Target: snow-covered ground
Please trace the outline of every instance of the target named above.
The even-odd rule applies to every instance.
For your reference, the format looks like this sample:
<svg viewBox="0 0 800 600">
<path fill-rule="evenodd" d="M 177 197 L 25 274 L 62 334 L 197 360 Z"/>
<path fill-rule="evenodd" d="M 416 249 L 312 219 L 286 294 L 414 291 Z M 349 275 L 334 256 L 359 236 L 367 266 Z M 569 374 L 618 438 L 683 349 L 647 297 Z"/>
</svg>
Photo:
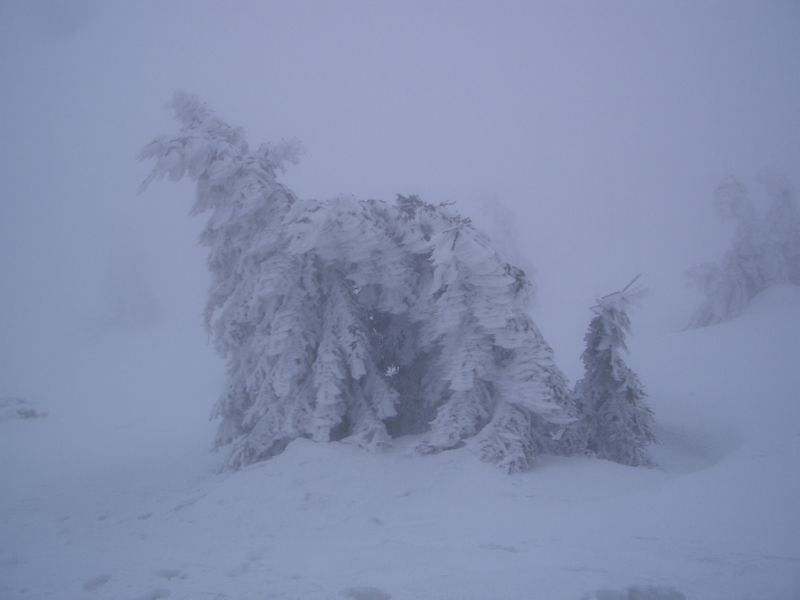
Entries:
<svg viewBox="0 0 800 600">
<path fill-rule="evenodd" d="M 0 599 L 201 599 L 510 600 L 576 600 L 597 589 L 624 590 L 633 586 L 673 588 L 692 600 L 790 600 L 800 597 L 800 287 L 768 289 L 738 320 L 699 330 L 632 338 L 632 360 L 649 391 L 661 442 L 653 451 L 659 469 L 631 468 L 588 458 L 545 458 L 528 474 L 506 476 L 462 450 L 424 458 L 409 454 L 410 439 L 383 455 L 372 455 L 345 445 L 296 441 L 278 458 L 234 474 L 216 473 L 219 457 L 207 452 L 212 427 L 203 421 L 214 378 L 197 374 L 187 388 L 151 389 L 137 409 L 119 410 L 106 395 L 115 386 L 85 383 L 80 393 L 99 395 L 75 410 L 40 402 L 50 417 L 0 422 Z M 138 378 L 165 368 L 163 357 L 143 366 L 126 364 L 124 351 L 98 348 L 87 360 L 140 390 L 148 390 Z M 189 409 L 196 401 L 196 410 L 158 410 L 172 399 Z M 146 356 L 151 340 L 142 339 L 136 357 Z"/>
</svg>

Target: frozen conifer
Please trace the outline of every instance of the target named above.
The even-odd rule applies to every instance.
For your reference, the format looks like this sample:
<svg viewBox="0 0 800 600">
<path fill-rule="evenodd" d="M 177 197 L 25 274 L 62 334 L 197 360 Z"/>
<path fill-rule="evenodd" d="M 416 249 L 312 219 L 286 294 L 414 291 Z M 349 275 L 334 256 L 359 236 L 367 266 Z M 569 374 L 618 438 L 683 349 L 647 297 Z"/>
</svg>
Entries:
<svg viewBox="0 0 800 600">
<path fill-rule="evenodd" d="M 651 464 L 647 454 L 647 446 L 654 441 L 652 412 L 647 406 L 643 387 L 635 373 L 625 364 L 624 355 L 627 351 L 625 339 L 630 330 L 628 311 L 632 301 L 642 292 L 631 289 L 630 285 L 623 290 L 598 299 L 592 310 L 594 314 L 585 337 L 586 347 L 582 355 L 584 378 L 577 383 L 576 392 L 581 418 L 577 425 L 585 437 L 587 450 L 598 457 L 633 466 Z"/>
<path fill-rule="evenodd" d="M 559 451 L 556 438 L 572 402 L 549 348 L 526 313 L 531 284 L 523 272 L 502 259 L 483 235 L 447 206 L 428 204 L 415 197 L 399 197 L 395 202 L 361 201 L 345 197 L 325 202 L 299 199 L 276 179 L 285 162 L 296 159 L 295 144 L 264 145 L 252 151 L 239 130 L 229 126 L 193 96 L 177 95 L 172 104 L 181 127 L 176 135 L 158 138 L 144 149 L 141 157 L 155 160 L 151 179 L 188 177 L 197 183 L 193 214 L 209 214 L 201 240 L 208 249 L 212 280 L 205 316 L 216 347 L 227 363 L 227 387 L 214 412 L 221 420 L 216 445 L 232 445 L 228 466 L 234 468 L 276 455 L 293 439 L 343 440 L 374 449 L 385 445 L 392 436 L 426 432 L 420 451 L 439 451 L 472 443 L 481 457 L 511 471 L 527 468 L 538 452 Z"/>
</svg>

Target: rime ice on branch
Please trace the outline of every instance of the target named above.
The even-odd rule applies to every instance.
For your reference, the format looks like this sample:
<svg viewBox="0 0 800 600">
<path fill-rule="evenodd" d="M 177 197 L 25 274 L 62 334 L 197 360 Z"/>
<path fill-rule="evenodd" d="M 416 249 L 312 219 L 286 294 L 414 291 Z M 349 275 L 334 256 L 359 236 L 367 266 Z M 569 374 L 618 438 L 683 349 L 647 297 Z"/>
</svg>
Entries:
<svg viewBox="0 0 800 600">
<path fill-rule="evenodd" d="M 527 468 L 539 452 L 563 452 L 557 437 L 573 411 L 572 400 L 550 349 L 526 312 L 531 285 L 524 272 L 503 260 L 483 235 L 450 208 L 400 196 L 395 202 L 363 201 L 342 197 L 326 202 L 299 199 L 276 178 L 285 163 L 297 160 L 297 144 L 263 145 L 251 151 L 241 130 L 228 125 L 196 98 L 179 93 L 171 104 L 181 128 L 176 135 L 160 137 L 144 148 L 141 158 L 154 160 L 154 167 L 144 186 L 154 179 L 187 177 L 197 183 L 193 214 L 209 214 L 200 242 L 209 250 L 208 265 L 212 277 L 205 317 L 216 348 L 227 363 L 227 386 L 213 413 L 221 419 L 215 444 L 232 446 L 227 465 L 232 469 L 279 454 L 292 439 L 342 440 L 370 448 L 381 448 L 394 436 L 424 432 L 419 451 L 434 452 L 470 444 L 481 457 L 510 472 Z"/>
</svg>

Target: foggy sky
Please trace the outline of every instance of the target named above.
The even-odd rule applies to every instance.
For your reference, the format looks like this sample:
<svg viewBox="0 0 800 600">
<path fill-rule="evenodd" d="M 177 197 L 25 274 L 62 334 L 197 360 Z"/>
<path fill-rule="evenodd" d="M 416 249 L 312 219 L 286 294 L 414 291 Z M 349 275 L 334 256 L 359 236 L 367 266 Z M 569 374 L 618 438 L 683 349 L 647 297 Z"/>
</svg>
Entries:
<svg viewBox="0 0 800 600">
<path fill-rule="evenodd" d="M 633 319 L 638 332 L 677 330 L 699 298 L 683 288 L 682 271 L 723 252 L 729 230 L 716 222 L 709 202 L 715 185 L 732 173 L 751 185 L 760 168 L 778 169 L 800 186 L 800 3 L 796 2 L 249 2 L 53 2 L 0 2 L 0 275 L 0 395 L 17 394 L 63 403 L 98 392 L 114 407 L 124 399 L 154 407 L 200 404 L 201 419 L 221 386 L 222 365 L 209 348 L 200 317 L 206 294 L 205 252 L 195 241 L 203 219 L 187 217 L 192 191 L 188 184 L 156 184 L 140 197 L 135 193 L 148 168 L 136 160 L 139 149 L 155 135 L 175 130 L 164 104 L 178 88 L 198 94 L 231 123 L 244 127 L 252 144 L 297 136 L 308 150 L 301 164 L 286 173 L 285 182 L 301 196 L 324 198 L 342 194 L 387 199 L 414 192 L 433 202 L 454 200 L 535 276 L 539 291 L 534 317 L 556 350 L 558 362 L 574 380 L 590 302 L 640 273 L 652 292 Z"/>
</svg>

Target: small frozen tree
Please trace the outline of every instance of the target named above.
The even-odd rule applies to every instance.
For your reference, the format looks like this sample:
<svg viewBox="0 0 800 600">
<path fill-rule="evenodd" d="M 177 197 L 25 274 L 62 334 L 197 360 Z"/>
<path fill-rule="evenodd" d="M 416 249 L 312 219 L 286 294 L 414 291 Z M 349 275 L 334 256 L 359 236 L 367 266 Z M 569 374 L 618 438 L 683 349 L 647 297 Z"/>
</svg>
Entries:
<svg viewBox="0 0 800 600">
<path fill-rule="evenodd" d="M 715 190 L 715 207 L 721 221 L 733 220 L 736 224 L 733 240 L 730 248 L 719 263 L 706 263 L 688 271 L 689 280 L 703 292 L 705 299 L 690 320 L 689 327 L 700 327 L 720 322 L 737 316 L 743 312 L 752 298 L 771 285 L 787 281 L 787 257 L 784 249 L 778 241 L 780 236 L 788 240 L 792 237 L 781 230 L 782 225 L 778 223 L 789 209 L 791 203 L 775 202 L 775 215 L 781 214 L 781 218 L 776 217 L 771 225 L 759 215 L 745 187 L 737 179 L 730 177 Z"/>
<path fill-rule="evenodd" d="M 633 281 L 623 290 L 600 298 L 592 308 L 594 314 L 585 337 L 586 347 L 582 355 L 585 376 L 576 385 L 575 393 L 578 403 L 580 419 L 573 428 L 585 438 L 587 451 L 598 457 L 633 466 L 650 465 L 646 447 L 654 441 L 652 412 L 645 402 L 646 394 L 637 376 L 626 364 L 623 355 L 627 350 L 625 338 L 630 331 L 629 306 L 642 293 L 640 289 L 632 288 Z"/>
<path fill-rule="evenodd" d="M 146 185 L 155 178 L 181 179 L 186 176 L 197 183 L 193 214 L 210 214 L 200 242 L 208 248 L 212 279 L 205 317 L 216 347 L 227 363 L 227 386 L 213 413 L 221 419 L 216 446 L 232 445 L 227 465 L 232 468 L 272 457 L 295 438 L 347 441 L 378 449 L 396 435 L 427 432 L 419 451 L 434 452 L 471 443 L 482 458 L 510 471 L 527 468 L 538 453 L 565 451 L 556 438 L 572 411 L 571 399 L 551 351 L 526 313 L 531 284 L 523 272 L 502 259 L 483 235 L 447 206 L 428 204 L 415 197 L 400 197 L 393 203 L 340 198 L 326 202 L 299 199 L 276 178 L 286 163 L 297 159 L 296 144 L 267 145 L 251 150 L 240 129 L 229 126 L 195 98 L 181 93 L 171 102 L 181 127 L 177 135 L 160 137 L 144 148 L 141 156 L 155 161 Z"/>
</svg>

